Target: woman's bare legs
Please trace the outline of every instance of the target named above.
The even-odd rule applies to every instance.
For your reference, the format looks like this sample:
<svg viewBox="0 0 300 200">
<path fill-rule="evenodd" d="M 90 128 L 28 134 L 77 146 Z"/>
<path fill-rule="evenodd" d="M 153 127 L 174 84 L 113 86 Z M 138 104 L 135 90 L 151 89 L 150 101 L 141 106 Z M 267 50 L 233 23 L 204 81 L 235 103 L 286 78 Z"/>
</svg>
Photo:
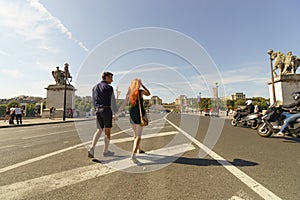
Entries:
<svg viewBox="0 0 300 200">
<path fill-rule="evenodd" d="M 134 139 L 133 148 L 131 156 L 132 161 L 135 163 L 137 163 L 138 162 L 136 158 L 136 154 L 139 149 L 139 148 L 141 141 L 141 137 L 143 128 L 140 125 L 134 124 L 132 126 L 134 134 Z"/>
</svg>

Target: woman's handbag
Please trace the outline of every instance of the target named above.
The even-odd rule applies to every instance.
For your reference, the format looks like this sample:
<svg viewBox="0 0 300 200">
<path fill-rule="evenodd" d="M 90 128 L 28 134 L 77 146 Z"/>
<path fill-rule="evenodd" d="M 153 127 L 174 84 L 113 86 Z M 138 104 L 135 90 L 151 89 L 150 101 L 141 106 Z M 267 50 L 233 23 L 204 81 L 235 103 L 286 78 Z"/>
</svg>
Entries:
<svg viewBox="0 0 300 200">
<path fill-rule="evenodd" d="M 144 116 L 142 116 L 142 114 L 140 102 L 140 97 L 138 97 L 139 111 L 140 112 L 141 124 L 139 125 L 143 126 L 141 127 L 148 126 L 149 122 L 149 121 L 146 115 Z"/>
</svg>

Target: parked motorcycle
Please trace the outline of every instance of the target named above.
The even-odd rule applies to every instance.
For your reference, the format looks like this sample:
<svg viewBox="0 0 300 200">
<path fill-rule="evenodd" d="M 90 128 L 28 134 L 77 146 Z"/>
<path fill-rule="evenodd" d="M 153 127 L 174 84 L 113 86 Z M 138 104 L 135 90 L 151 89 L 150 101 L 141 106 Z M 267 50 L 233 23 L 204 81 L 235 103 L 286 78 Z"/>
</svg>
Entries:
<svg viewBox="0 0 300 200">
<path fill-rule="evenodd" d="M 253 113 L 243 117 L 238 117 L 241 111 L 239 108 L 235 113 L 232 120 L 231 121 L 231 125 L 234 126 L 240 125 L 243 126 L 247 126 L 254 130 L 258 128 L 258 127 L 261 123 L 261 119 L 262 115 L 261 113 Z"/>
<path fill-rule="evenodd" d="M 265 115 L 262 118 L 262 122 L 257 129 L 257 133 L 262 137 L 269 137 L 274 133 L 276 133 L 280 131 L 281 127 L 284 123 L 285 116 L 282 114 L 284 110 L 281 106 L 271 106 L 267 111 Z M 294 136 L 299 138 L 300 136 L 300 119 L 298 119 L 298 120 L 289 126 L 287 130 L 286 135 Z"/>
</svg>

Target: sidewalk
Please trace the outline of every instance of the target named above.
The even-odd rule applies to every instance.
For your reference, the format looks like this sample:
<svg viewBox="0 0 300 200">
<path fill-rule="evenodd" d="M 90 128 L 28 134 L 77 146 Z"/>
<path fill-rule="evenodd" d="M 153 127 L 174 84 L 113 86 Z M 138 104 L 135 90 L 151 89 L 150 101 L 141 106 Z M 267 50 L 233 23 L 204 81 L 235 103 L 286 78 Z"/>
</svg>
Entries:
<svg viewBox="0 0 300 200">
<path fill-rule="evenodd" d="M 1 120 L 0 123 L 0 128 L 8 128 L 13 127 L 30 126 L 37 125 L 50 124 L 65 123 L 81 121 L 86 121 L 95 120 L 95 117 L 91 117 L 87 118 L 66 118 L 64 122 L 62 118 L 48 119 L 50 118 L 23 118 L 22 121 L 22 125 L 18 125 L 15 123 L 17 123 L 15 119 L 14 121 L 15 125 L 9 125 L 8 123 L 8 119 L 5 123 L 4 120 Z"/>
</svg>

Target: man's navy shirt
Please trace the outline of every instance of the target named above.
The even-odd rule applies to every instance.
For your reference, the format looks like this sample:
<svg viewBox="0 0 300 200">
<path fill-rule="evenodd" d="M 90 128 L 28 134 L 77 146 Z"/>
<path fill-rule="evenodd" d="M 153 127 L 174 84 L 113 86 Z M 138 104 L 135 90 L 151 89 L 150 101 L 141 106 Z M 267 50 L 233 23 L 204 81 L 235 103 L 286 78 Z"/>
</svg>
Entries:
<svg viewBox="0 0 300 200">
<path fill-rule="evenodd" d="M 92 94 L 93 104 L 95 108 L 110 106 L 112 107 L 113 112 L 117 112 L 117 109 L 116 102 L 113 90 L 113 87 L 110 85 L 105 81 L 101 81 L 101 82 L 94 86 L 92 90 Z"/>
</svg>

